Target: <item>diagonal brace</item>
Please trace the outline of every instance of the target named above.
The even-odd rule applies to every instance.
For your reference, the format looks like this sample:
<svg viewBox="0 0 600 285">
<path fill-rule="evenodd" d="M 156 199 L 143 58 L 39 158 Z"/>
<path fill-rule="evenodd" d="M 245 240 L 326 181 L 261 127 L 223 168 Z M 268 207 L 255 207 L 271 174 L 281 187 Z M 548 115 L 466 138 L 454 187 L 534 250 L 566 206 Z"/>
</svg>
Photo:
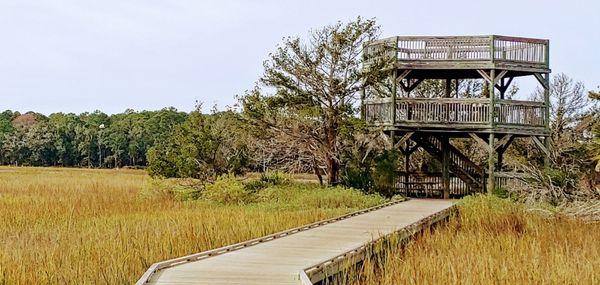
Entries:
<svg viewBox="0 0 600 285">
<path fill-rule="evenodd" d="M 545 155 L 549 157 L 550 156 L 550 152 L 546 146 L 542 143 L 538 137 L 534 136 L 531 137 L 533 141 L 536 145 Z"/>
<path fill-rule="evenodd" d="M 409 132 L 403 135 L 394 146 L 396 148 L 400 147 L 403 144 L 410 139 L 414 132 Z"/>
<path fill-rule="evenodd" d="M 476 134 L 474 133 L 468 133 L 469 135 L 470 136 L 477 141 L 480 146 L 486 151 L 487 151 L 491 150 L 491 146 L 485 141 Z"/>
</svg>

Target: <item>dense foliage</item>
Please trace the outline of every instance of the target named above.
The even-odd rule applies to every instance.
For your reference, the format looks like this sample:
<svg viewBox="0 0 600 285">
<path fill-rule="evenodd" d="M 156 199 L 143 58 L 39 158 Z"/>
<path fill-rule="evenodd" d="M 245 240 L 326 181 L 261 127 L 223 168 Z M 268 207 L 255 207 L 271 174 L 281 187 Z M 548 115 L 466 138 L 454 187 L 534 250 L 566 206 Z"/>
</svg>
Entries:
<svg viewBox="0 0 600 285">
<path fill-rule="evenodd" d="M 362 69 L 362 48 L 365 43 L 375 39 L 379 33 L 379 29 L 374 20 L 365 20 L 360 17 L 353 21 L 327 26 L 310 32 L 308 39 L 296 37 L 286 38 L 264 64 L 264 73 L 259 82 L 268 89 L 264 91 L 258 87 L 241 98 L 246 117 L 254 124 L 283 140 L 279 143 L 289 142 L 298 147 L 308 163 L 312 164 L 315 173 L 321 180 L 321 169 L 326 174 L 328 184 L 333 185 L 340 181 L 343 130 L 348 127 L 356 113 L 355 107 L 361 88 L 380 72 L 380 68 Z"/>
<path fill-rule="evenodd" d="M 250 164 L 249 157 L 247 133 L 245 126 L 240 120 L 240 115 L 232 111 L 218 112 L 211 114 L 203 114 L 198 110 L 190 113 L 182 124 L 175 126 L 171 134 L 163 140 L 157 142 L 148 152 L 149 170 L 150 175 L 168 177 L 190 177 L 205 180 L 211 180 L 219 175 L 228 173 L 239 174 Z"/>
<path fill-rule="evenodd" d="M 173 108 L 166 108 L 159 111 L 147 111 L 137 112 L 129 109 L 123 113 L 108 115 L 99 111 L 91 113 L 83 113 L 78 115 L 70 113 L 54 113 L 48 116 L 33 112 L 21 113 L 8 110 L 0 113 L 0 164 L 9 165 L 58 166 L 103 167 L 145 166 L 147 162 L 146 153 L 151 146 L 169 136 L 174 126 L 181 124 L 188 115 Z"/>
</svg>

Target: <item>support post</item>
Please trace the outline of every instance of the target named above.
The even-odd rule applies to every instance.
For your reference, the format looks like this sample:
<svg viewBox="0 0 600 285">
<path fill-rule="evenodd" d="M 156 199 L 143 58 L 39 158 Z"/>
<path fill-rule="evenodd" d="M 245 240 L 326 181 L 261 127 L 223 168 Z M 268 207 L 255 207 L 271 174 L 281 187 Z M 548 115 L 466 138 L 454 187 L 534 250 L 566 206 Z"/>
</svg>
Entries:
<svg viewBox="0 0 600 285">
<path fill-rule="evenodd" d="M 392 92 L 391 97 L 392 101 L 391 103 L 392 113 L 391 111 L 392 116 L 391 120 L 392 126 L 395 126 L 396 116 L 396 106 L 397 86 L 397 69 L 394 68 L 394 70 L 392 76 Z"/>
<path fill-rule="evenodd" d="M 493 132 L 489 134 L 489 145 L 490 145 L 488 153 L 488 173 L 487 190 L 488 194 L 492 194 L 494 190 L 495 186 L 494 169 L 495 164 L 494 161 L 494 155 L 495 151 L 493 147 L 492 147 L 494 143 L 494 134 Z"/>
<path fill-rule="evenodd" d="M 544 125 L 547 131 L 549 132 L 550 128 L 550 100 L 550 74 L 546 73 L 543 77 L 546 84 L 545 83 L 544 90 L 544 103 L 545 107 L 544 122 L 545 120 Z M 548 137 L 544 137 L 544 145 L 549 152 L 550 149 L 550 138 Z M 550 162 L 549 161 L 549 157 L 547 154 L 544 158 L 544 166 L 548 167 Z M 548 61 L 548 54 L 546 54 L 546 61 Z"/>
<path fill-rule="evenodd" d="M 360 93 L 361 102 L 360 111 L 361 120 L 363 120 L 363 122 L 366 118 L 366 113 L 364 101 L 365 101 L 366 95 L 365 87 L 364 84 L 361 88 Z"/>
<path fill-rule="evenodd" d="M 495 189 L 494 165 L 495 155 L 495 151 L 494 147 L 495 143 L 495 137 L 494 133 L 495 127 L 495 86 L 496 76 L 495 71 L 493 68 L 490 72 L 491 81 L 488 87 L 489 87 L 490 108 L 489 109 L 489 119 L 491 127 L 491 131 L 489 135 L 489 139 L 488 143 L 490 147 L 488 153 L 488 177 L 487 186 L 488 186 L 487 193 L 492 194 Z"/>
<path fill-rule="evenodd" d="M 459 98 L 459 79 L 457 79 L 459 78 L 455 79 L 455 98 Z"/>
<path fill-rule="evenodd" d="M 410 158 L 411 154 L 410 147 L 410 142 L 408 139 L 406 142 L 405 165 L 405 175 L 404 179 L 405 184 L 404 184 L 406 196 L 407 195 L 409 194 L 409 190 L 410 184 L 409 185 L 410 174 L 409 176 L 410 168 Z"/>
<path fill-rule="evenodd" d="M 442 164 L 443 194 L 443 199 L 449 199 L 450 191 L 450 175 L 449 170 L 450 160 L 449 137 L 445 135 L 441 136 L 442 156 Z"/>
<path fill-rule="evenodd" d="M 504 150 L 500 149 L 498 151 L 498 155 L 496 165 L 496 171 L 502 171 L 503 163 L 503 158 Z"/>
<path fill-rule="evenodd" d="M 506 89 L 504 88 L 505 84 L 505 80 L 506 79 L 502 78 L 500 80 L 500 86 L 503 87 L 499 89 L 500 93 L 500 99 L 505 99 L 505 93 Z"/>
</svg>

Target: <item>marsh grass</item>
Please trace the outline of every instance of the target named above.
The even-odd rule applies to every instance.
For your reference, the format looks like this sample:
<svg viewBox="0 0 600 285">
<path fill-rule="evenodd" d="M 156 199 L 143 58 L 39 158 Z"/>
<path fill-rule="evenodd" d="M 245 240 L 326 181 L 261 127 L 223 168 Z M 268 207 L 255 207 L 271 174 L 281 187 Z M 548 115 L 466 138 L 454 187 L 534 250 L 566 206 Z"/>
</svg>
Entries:
<svg viewBox="0 0 600 285">
<path fill-rule="evenodd" d="M 558 214 L 551 216 L 530 211 L 522 204 L 518 204 L 506 199 L 486 196 L 464 198 L 460 204 L 458 214 L 450 218 L 448 222 L 426 231 L 403 245 L 398 239 L 382 243 L 384 253 L 374 255 L 359 266 L 351 269 L 337 276 L 331 283 L 336 284 L 545 284 L 600 284 L 600 224 L 587 222 L 571 218 Z"/>
<path fill-rule="evenodd" d="M 0 284 L 132 284 L 153 262 L 219 247 L 339 215 L 383 202 L 379 196 L 367 196 L 353 190 L 339 188 L 323 189 L 314 184 L 290 184 L 268 187 L 255 194 L 251 203 L 225 203 L 208 199 L 181 199 L 173 194 L 187 191 L 185 181 L 154 181 L 140 170 L 101 170 L 46 168 L 22 168 L 0 167 Z M 175 187 L 177 191 L 166 191 Z"/>
</svg>

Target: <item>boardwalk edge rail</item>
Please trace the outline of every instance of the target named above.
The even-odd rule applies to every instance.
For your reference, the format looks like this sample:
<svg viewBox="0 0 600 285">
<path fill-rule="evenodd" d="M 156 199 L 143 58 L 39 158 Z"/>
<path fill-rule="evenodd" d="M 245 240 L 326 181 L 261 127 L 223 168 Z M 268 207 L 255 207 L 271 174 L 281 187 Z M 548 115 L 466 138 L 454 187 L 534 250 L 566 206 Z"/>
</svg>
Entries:
<svg viewBox="0 0 600 285">
<path fill-rule="evenodd" d="M 262 243 L 294 234 L 342 220 L 369 212 L 400 203 L 410 200 L 408 198 L 401 200 L 396 200 L 388 202 L 375 206 L 357 211 L 337 217 L 312 223 L 310 224 L 298 227 L 272 234 L 227 246 L 181 257 L 155 263 L 150 266 L 135 284 L 140 285 L 146 284 L 152 277 L 155 273 L 163 269 L 178 265 L 196 261 L 234 251 L 238 250 Z"/>
<path fill-rule="evenodd" d="M 405 241 L 424 229 L 433 225 L 445 219 L 458 209 L 455 204 L 446 209 L 431 215 L 389 234 L 381 236 L 369 242 L 351 250 L 332 258 L 318 263 L 304 269 L 299 272 L 299 279 L 302 285 L 311 285 L 315 282 L 320 281 L 339 272 L 344 269 L 361 261 L 367 256 L 369 247 L 392 236 L 400 233 L 399 241 Z"/>
</svg>

